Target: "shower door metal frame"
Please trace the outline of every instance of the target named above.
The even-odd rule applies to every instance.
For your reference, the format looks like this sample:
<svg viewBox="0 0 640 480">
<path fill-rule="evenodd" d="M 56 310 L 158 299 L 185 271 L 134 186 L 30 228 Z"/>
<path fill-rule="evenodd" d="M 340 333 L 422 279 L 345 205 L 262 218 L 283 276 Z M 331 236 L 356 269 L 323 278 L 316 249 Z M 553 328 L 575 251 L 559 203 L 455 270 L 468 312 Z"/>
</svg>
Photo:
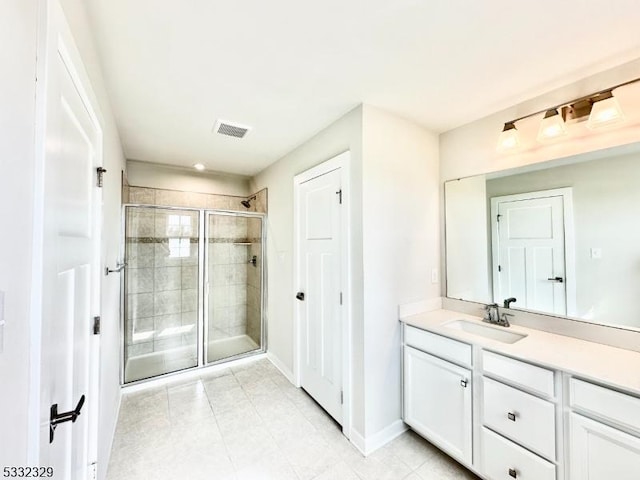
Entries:
<svg viewBox="0 0 640 480">
<path fill-rule="evenodd" d="M 266 276 L 266 264 L 265 260 L 266 244 L 266 214 L 253 212 L 242 212 L 219 210 L 210 210 L 208 209 L 204 211 L 205 228 L 204 237 L 205 248 L 204 265 L 203 292 L 203 299 L 202 306 L 204 311 L 203 322 L 204 339 L 201 345 L 203 349 L 203 366 L 210 366 L 266 352 L 266 318 L 265 314 L 266 286 L 265 282 Z M 260 286 L 260 309 L 261 337 L 260 348 L 243 353 L 224 358 L 214 362 L 207 362 L 208 357 L 209 339 L 209 295 L 208 291 L 209 277 L 209 239 L 211 235 L 209 224 L 209 220 L 212 215 L 217 215 L 250 218 L 259 218 L 261 222 L 260 239 L 261 237 L 260 262 L 261 273 L 260 278 L 261 285 Z"/>
<path fill-rule="evenodd" d="M 120 328 L 120 362 L 119 373 L 121 386 L 131 386 L 182 373 L 254 355 L 265 353 L 267 348 L 266 307 L 266 262 L 265 258 L 266 246 L 266 213 L 242 212 L 230 210 L 204 209 L 200 208 L 128 203 L 122 205 L 121 220 L 121 242 L 120 249 L 124 263 L 126 259 L 126 216 L 127 208 L 147 208 L 157 210 L 169 210 L 197 212 L 199 221 L 198 236 L 199 241 L 198 254 L 198 279 L 197 362 L 196 366 L 125 383 L 126 345 L 127 296 L 126 285 L 126 275 L 121 275 L 120 280 L 121 301 Z M 208 333 L 209 322 L 207 293 L 205 289 L 208 281 L 208 219 L 210 215 L 221 215 L 261 218 L 261 284 L 260 295 L 261 344 L 259 349 L 222 359 L 216 362 L 207 363 Z"/>
</svg>

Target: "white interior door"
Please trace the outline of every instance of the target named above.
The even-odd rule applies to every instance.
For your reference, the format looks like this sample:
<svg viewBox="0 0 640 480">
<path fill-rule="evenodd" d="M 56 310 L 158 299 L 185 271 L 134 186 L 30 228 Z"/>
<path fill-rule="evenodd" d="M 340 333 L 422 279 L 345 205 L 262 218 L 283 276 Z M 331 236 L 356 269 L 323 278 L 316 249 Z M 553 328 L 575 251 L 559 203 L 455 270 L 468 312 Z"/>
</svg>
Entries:
<svg viewBox="0 0 640 480">
<path fill-rule="evenodd" d="M 564 199 L 563 195 L 551 195 L 541 192 L 522 195 L 492 198 L 492 215 L 494 224 L 493 267 L 495 291 L 494 301 L 500 303 L 507 298 L 513 297 L 517 299 L 513 307 L 566 315 L 567 309 Z"/>
<path fill-rule="evenodd" d="M 300 351 L 300 384 L 337 422 L 342 423 L 342 370 L 341 257 L 341 168 L 336 169 L 301 183 L 297 190 L 298 260 L 298 307 Z"/>
<path fill-rule="evenodd" d="M 90 370 L 96 365 L 95 354 L 97 342 L 93 337 L 93 317 L 99 315 L 101 196 L 96 180 L 96 170 L 101 161 L 102 135 L 100 126 L 85 95 L 88 85 L 81 85 L 77 60 L 71 52 L 75 51 L 59 6 L 51 1 L 47 66 L 46 142 L 44 164 L 43 282 L 42 287 L 42 341 L 40 407 L 40 465 L 53 467 L 55 479 L 87 479 L 94 456 L 96 430 L 94 420 L 97 416 L 97 375 Z M 57 405 L 58 414 L 74 410 L 84 395 L 85 401 L 77 420 L 58 424 L 51 438 L 52 405 Z"/>
</svg>

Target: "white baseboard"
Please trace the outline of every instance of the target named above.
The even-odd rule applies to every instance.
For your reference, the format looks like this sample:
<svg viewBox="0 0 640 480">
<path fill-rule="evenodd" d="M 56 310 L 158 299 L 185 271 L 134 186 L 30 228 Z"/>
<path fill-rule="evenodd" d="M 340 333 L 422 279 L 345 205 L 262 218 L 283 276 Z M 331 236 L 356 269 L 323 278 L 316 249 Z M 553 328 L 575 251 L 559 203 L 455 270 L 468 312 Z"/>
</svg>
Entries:
<svg viewBox="0 0 640 480">
<path fill-rule="evenodd" d="M 406 431 L 408 428 L 401 419 L 399 419 L 376 433 L 365 438 L 362 434 L 354 429 L 351 430 L 350 441 L 365 457 L 387 444 Z"/>
<path fill-rule="evenodd" d="M 293 373 L 275 354 L 270 351 L 267 352 L 267 357 L 276 368 L 294 385 L 296 384 Z"/>
<path fill-rule="evenodd" d="M 115 415 L 115 420 L 113 423 L 113 427 L 110 435 L 108 452 L 106 458 L 102 459 L 98 459 L 97 466 L 98 479 L 102 480 L 106 479 L 107 472 L 110 461 L 111 455 L 116 434 L 119 415 L 121 409 L 122 403 L 122 388 L 120 388 L 118 392 L 118 397 Z"/>
<path fill-rule="evenodd" d="M 438 310 L 442 309 L 442 297 L 435 297 L 437 298 L 427 299 L 407 304 L 399 305 L 398 310 L 399 318 L 401 319 L 409 316 L 431 311 Z"/>
</svg>

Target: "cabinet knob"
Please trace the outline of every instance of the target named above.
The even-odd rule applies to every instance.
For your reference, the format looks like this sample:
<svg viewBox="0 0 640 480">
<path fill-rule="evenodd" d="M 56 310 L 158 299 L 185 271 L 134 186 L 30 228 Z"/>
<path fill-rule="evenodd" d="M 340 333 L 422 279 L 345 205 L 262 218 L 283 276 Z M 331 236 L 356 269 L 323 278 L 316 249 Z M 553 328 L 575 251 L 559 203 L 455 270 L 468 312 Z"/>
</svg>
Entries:
<svg viewBox="0 0 640 480">
<path fill-rule="evenodd" d="M 511 476 L 513 478 L 517 478 L 517 471 L 515 470 L 516 469 L 510 468 L 508 472 L 509 476 Z"/>
<path fill-rule="evenodd" d="M 509 420 L 510 420 L 514 422 L 516 421 L 516 413 L 510 412 L 508 412 L 507 416 Z"/>
<path fill-rule="evenodd" d="M 466 379 L 462 379 L 460 382 L 461 386 L 464 388 L 466 388 L 468 384 L 468 380 Z"/>
</svg>

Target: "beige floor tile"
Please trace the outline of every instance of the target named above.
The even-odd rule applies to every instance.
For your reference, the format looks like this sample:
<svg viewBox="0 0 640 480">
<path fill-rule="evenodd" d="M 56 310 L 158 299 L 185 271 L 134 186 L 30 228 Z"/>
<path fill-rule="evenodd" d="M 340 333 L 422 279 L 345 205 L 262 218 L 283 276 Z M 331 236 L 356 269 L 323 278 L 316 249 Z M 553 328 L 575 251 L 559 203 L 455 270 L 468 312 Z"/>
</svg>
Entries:
<svg viewBox="0 0 640 480">
<path fill-rule="evenodd" d="M 380 480 L 478 480 L 475 476 L 413 432 L 406 432 L 384 447 L 366 458 L 344 436 L 339 425 L 312 399 L 301 389 L 295 387 L 267 360 L 263 360 L 201 374 L 199 378 L 181 380 L 178 376 L 165 386 L 126 394 L 123 398 L 107 476 L 108 480 Z"/>
</svg>

